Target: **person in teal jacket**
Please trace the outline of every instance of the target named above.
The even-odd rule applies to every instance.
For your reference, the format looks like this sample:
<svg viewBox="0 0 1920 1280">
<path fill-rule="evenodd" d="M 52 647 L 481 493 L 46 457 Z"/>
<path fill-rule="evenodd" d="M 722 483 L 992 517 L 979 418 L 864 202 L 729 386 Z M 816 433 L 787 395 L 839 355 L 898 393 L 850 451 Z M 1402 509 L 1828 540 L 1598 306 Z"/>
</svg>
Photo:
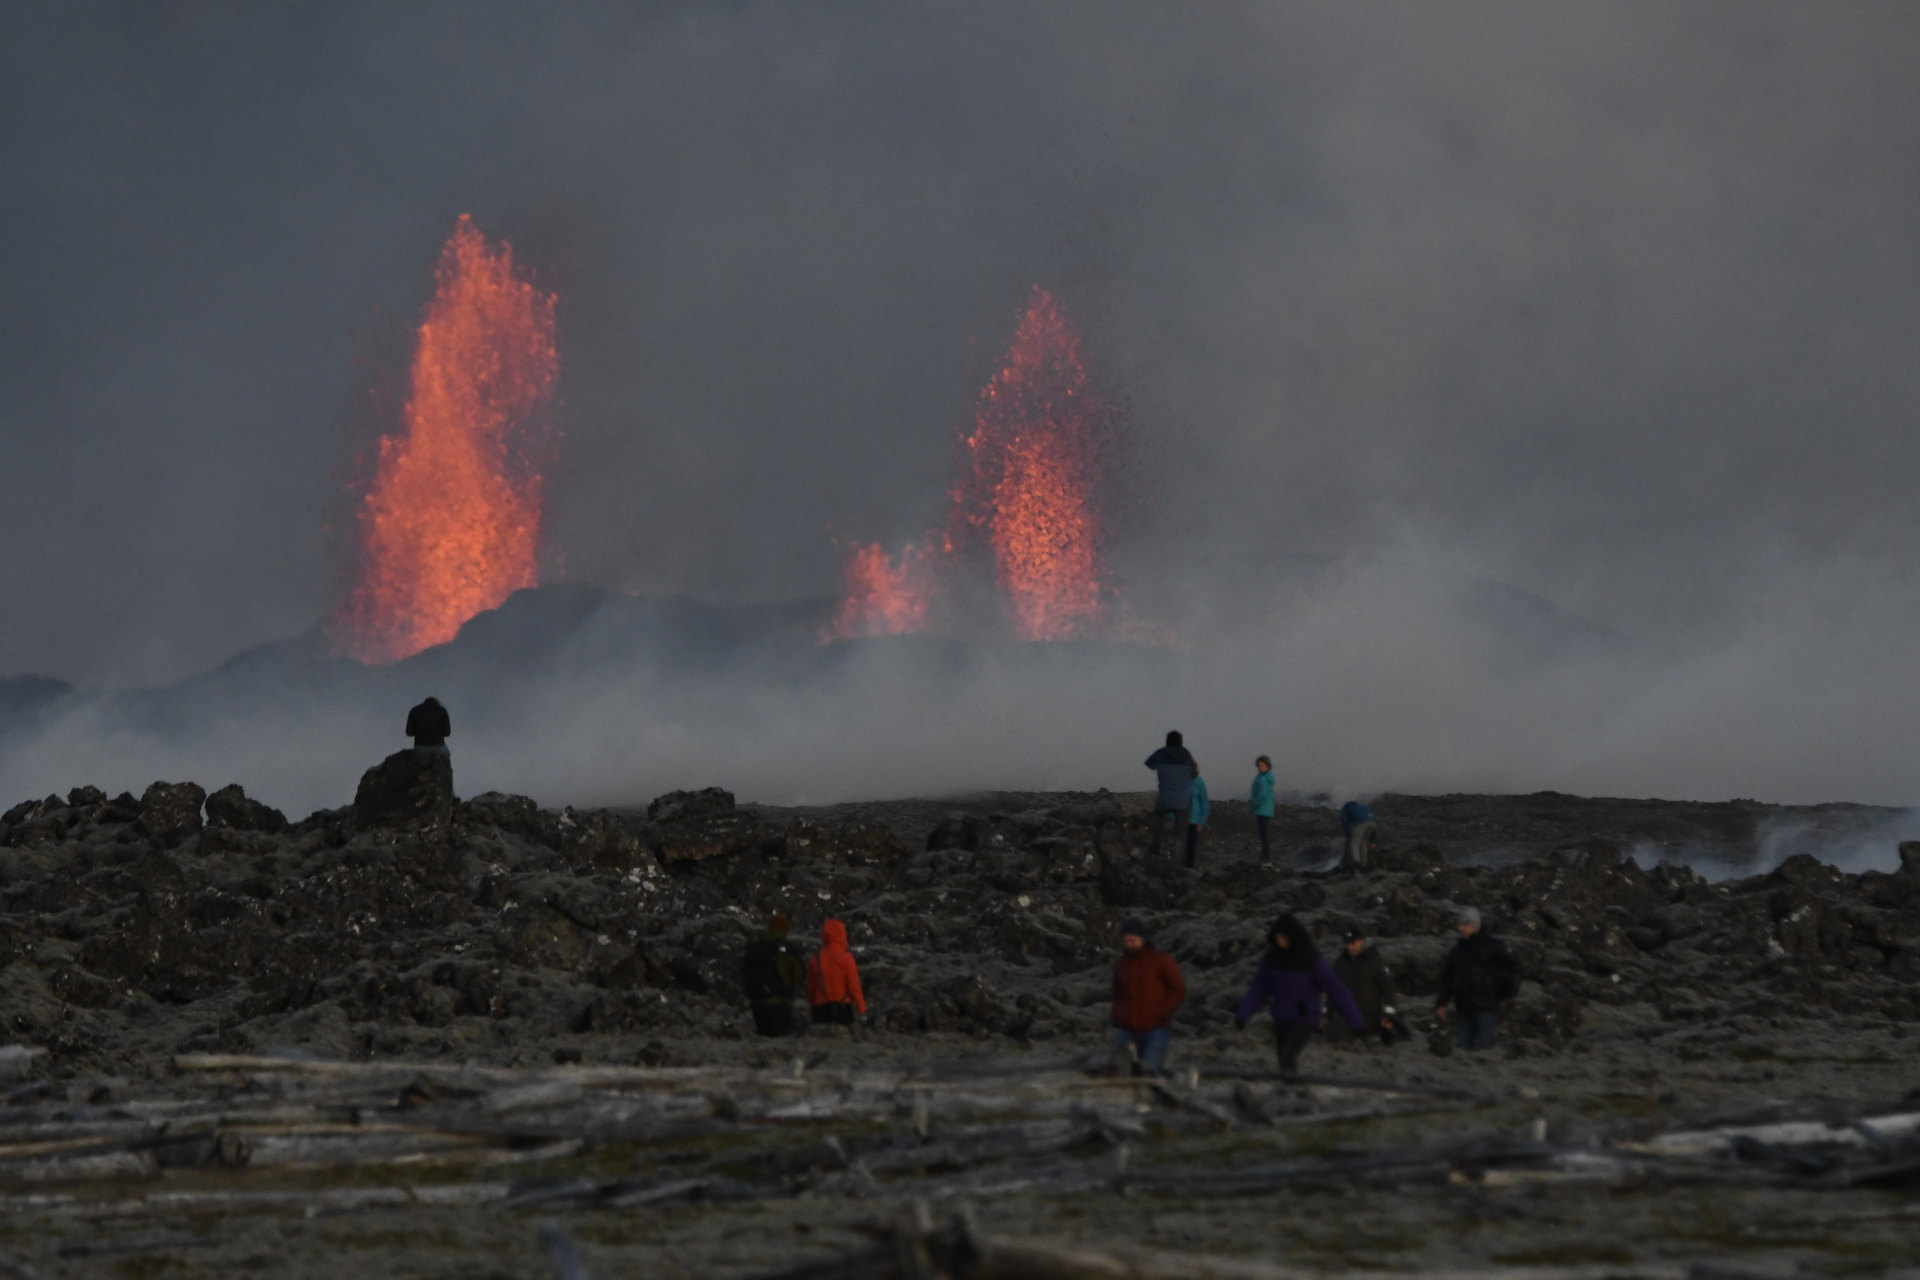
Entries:
<svg viewBox="0 0 1920 1280">
<path fill-rule="evenodd" d="M 1198 842 L 1201 828 L 1207 820 L 1210 808 L 1207 787 L 1195 765 L 1190 790 L 1190 820 L 1187 832 L 1186 849 L 1186 864 L 1189 869 L 1196 867 Z"/>
<path fill-rule="evenodd" d="M 1274 811 L 1274 780 L 1271 761 L 1268 756 L 1262 755 L 1256 758 L 1256 774 L 1252 784 L 1249 799 L 1250 809 L 1256 821 L 1261 849 L 1261 864 L 1266 865 L 1271 864 L 1270 826 Z"/>
</svg>

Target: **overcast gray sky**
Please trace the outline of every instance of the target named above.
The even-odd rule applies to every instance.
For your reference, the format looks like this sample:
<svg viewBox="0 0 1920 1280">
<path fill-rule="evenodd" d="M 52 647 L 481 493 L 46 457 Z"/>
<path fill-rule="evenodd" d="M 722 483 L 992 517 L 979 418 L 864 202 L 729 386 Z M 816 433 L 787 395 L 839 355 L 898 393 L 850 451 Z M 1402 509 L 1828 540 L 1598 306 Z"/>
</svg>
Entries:
<svg viewBox="0 0 1920 1280">
<path fill-rule="evenodd" d="M 952 4 L 109 4 L 64 1 L 0 8 L 0 599 L 0 669 L 114 683 L 171 678 L 313 624 L 338 588 L 345 477 L 390 414 L 440 242 L 466 211 L 559 294 L 563 450 L 548 504 L 552 548 L 573 581 L 726 600 L 810 596 L 836 588 L 835 531 L 896 543 L 940 520 L 952 434 L 1035 281 L 1057 290 L 1082 321 L 1109 385 L 1130 402 L 1154 504 L 1132 550 L 1140 579 L 1258 549 L 1428 561 L 1505 580 L 1641 638 L 1704 646 L 1788 619 L 1850 626 L 1834 603 L 1869 595 L 1895 620 L 1914 593 L 1920 305 L 1920 7 L 1886 4 Z"/>
</svg>

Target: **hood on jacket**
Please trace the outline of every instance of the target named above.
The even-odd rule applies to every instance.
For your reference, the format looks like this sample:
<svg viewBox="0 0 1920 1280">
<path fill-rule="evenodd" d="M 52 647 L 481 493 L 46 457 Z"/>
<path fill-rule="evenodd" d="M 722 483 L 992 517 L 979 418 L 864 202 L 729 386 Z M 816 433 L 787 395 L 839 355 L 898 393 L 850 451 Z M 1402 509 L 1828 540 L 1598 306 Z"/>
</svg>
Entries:
<svg viewBox="0 0 1920 1280">
<path fill-rule="evenodd" d="M 1311 936 L 1302 922 L 1295 915 L 1287 914 L 1274 920 L 1267 931 L 1268 947 L 1263 963 L 1276 970 L 1302 972 L 1311 970 L 1317 955 Z M 1271 941 L 1276 934 L 1288 938 L 1288 945 L 1282 948 Z"/>
<path fill-rule="evenodd" d="M 844 923 L 837 919 L 828 919 L 822 926 L 821 936 L 824 948 L 828 950 L 847 950 L 849 943 Z"/>
</svg>

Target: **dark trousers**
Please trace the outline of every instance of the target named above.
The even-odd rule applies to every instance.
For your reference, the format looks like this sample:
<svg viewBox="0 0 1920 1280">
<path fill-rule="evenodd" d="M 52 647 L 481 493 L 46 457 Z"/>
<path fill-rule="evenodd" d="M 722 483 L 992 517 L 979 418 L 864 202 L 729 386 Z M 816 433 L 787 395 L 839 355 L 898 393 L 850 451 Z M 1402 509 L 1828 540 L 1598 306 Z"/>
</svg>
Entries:
<svg viewBox="0 0 1920 1280">
<path fill-rule="evenodd" d="M 1283 1024 L 1276 1022 L 1274 1027 L 1279 1070 L 1283 1074 L 1297 1074 L 1299 1056 L 1310 1040 L 1314 1030 L 1312 1024 L 1300 1023 Z"/>
<path fill-rule="evenodd" d="M 1259 815 L 1256 819 L 1261 851 L 1260 861 L 1264 864 L 1272 861 L 1270 837 L 1271 816 Z"/>
<path fill-rule="evenodd" d="M 1190 824 L 1187 829 L 1185 846 L 1186 858 L 1186 866 L 1190 869 L 1195 867 L 1197 862 L 1197 853 L 1200 835 L 1202 828 L 1197 824 Z"/>
<path fill-rule="evenodd" d="M 1174 846 L 1176 850 L 1184 843 L 1189 826 L 1190 806 L 1176 808 L 1156 808 L 1153 815 L 1150 848 L 1150 855 L 1157 855 L 1161 847 L 1161 835 L 1163 818 L 1171 821 Z"/>
<path fill-rule="evenodd" d="M 791 1004 L 785 1002 L 778 1004 L 753 1003 L 751 1007 L 757 1034 L 766 1037 L 793 1035 L 797 1030 Z"/>
<path fill-rule="evenodd" d="M 810 1015 L 812 1023 L 816 1025 L 837 1025 L 852 1026 L 855 1022 L 855 1010 L 852 1002 L 838 1002 L 810 1006 Z"/>
<path fill-rule="evenodd" d="M 1473 1051 L 1490 1049 L 1495 1046 L 1499 1016 L 1497 1012 L 1491 1011 L 1469 1013 L 1456 1011 L 1453 1018 L 1456 1044 L 1463 1050 Z"/>
</svg>

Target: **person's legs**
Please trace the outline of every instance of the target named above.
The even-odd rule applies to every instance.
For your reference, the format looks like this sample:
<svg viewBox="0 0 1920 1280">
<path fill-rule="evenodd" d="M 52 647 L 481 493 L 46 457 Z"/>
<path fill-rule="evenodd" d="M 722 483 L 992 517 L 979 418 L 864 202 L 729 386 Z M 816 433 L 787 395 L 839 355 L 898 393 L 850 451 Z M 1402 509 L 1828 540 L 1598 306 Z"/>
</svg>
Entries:
<svg viewBox="0 0 1920 1280">
<path fill-rule="evenodd" d="M 1279 1071 L 1284 1074 L 1297 1074 L 1299 1057 L 1309 1041 L 1313 1030 L 1311 1025 L 1303 1023 L 1276 1024 L 1274 1028 Z"/>
<path fill-rule="evenodd" d="M 1462 1050 L 1470 1050 L 1474 1048 L 1475 1031 L 1474 1026 L 1474 1015 L 1461 1012 L 1457 1008 L 1452 1017 L 1455 1045 Z"/>
<path fill-rule="evenodd" d="M 1349 856 L 1353 865 L 1363 867 L 1367 865 L 1373 836 L 1376 824 L 1370 820 L 1356 825 L 1349 841 Z"/>
<path fill-rule="evenodd" d="M 1156 807 L 1153 811 L 1151 819 L 1150 834 L 1149 857 L 1157 857 L 1160 850 L 1162 822 L 1164 816 L 1169 815 L 1172 811 Z"/>
<path fill-rule="evenodd" d="M 1189 822 L 1190 814 L 1188 810 L 1182 809 L 1169 810 L 1173 825 L 1173 847 L 1176 851 L 1186 844 L 1188 832 L 1190 828 Z"/>
<path fill-rule="evenodd" d="M 1189 869 L 1196 867 L 1198 842 L 1201 828 L 1199 826 L 1190 824 L 1187 829 L 1186 846 L 1186 864 Z"/>
<path fill-rule="evenodd" d="M 795 1030 L 791 1005 L 757 1004 L 751 1006 L 757 1034 L 766 1037 L 790 1036 Z"/>
<path fill-rule="evenodd" d="M 1271 816 L 1257 816 L 1256 820 L 1261 850 L 1261 863 L 1266 864 L 1271 862 L 1270 826 L 1271 822 Z"/>
<path fill-rule="evenodd" d="M 1171 1028 L 1159 1028 L 1139 1035 L 1138 1042 L 1141 1046 L 1140 1060 L 1143 1067 L 1157 1075 L 1163 1070 L 1165 1059 L 1169 1050 L 1172 1035 Z"/>
<path fill-rule="evenodd" d="M 1471 1036 L 1472 1043 L 1466 1047 L 1478 1050 L 1487 1050 L 1495 1047 L 1499 1015 L 1493 1011 L 1474 1014 L 1470 1021 L 1472 1029 Z"/>
</svg>

